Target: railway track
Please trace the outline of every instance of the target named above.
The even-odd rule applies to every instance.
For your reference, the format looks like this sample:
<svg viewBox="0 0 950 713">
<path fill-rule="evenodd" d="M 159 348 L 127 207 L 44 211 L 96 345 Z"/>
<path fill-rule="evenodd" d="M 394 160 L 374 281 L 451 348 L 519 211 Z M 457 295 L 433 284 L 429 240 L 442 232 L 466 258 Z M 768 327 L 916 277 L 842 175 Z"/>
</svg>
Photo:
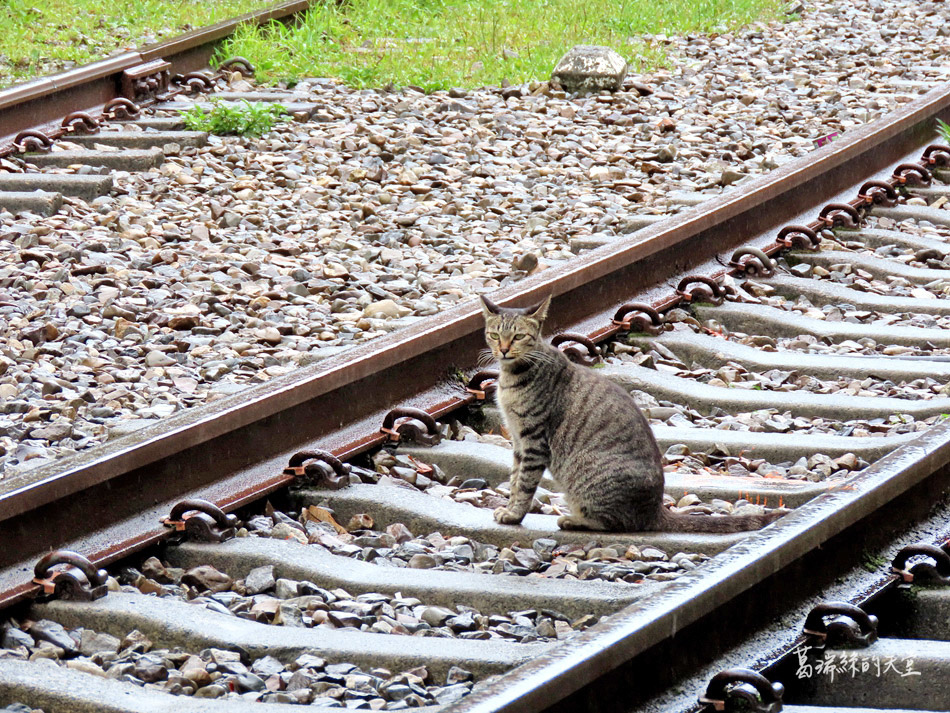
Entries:
<svg viewBox="0 0 950 713">
<path fill-rule="evenodd" d="M 498 298 L 513 303 L 554 294 L 552 313 L 565 346 L 634 393 L 649 416 L 665 456 L 670 507 L 725 516 L 784 506 L 792 511 L 760 534 L 562 533 L 554 524 L 562 504 L 548 481 L 521 528 L 495 525 L 490 512 L 504 496 L 510 451 L 490 397 L 490 377 L 472 377 L 481 340 L 479 310 L 467 304 L 256 388 L 166 419 L 122 439 L 0 481 L 5 546 L 0 561 L 0 602 L 10 607 L 0 658 L 0 702 L 20 702 L 47 710 L 161 710 L 173 705 L 196 710 L 308 704 L 376 709 L 445 705 L 459 711 L 574 709 L 579 705 L 629 711 L 709 662 L 740 638 L 742 626 L 766 619 L 788 595 L 788 576 L 797 575 L 796 597 L 819 591 L 822 583 L 801 576 L 821 558 L 848 563 L 855 546 L 887 520 L 886 508 L 920 509 L 945 491 L 948 447 L 946 257 L 950 251 L 950 188 L 941 182 L 950 149 L 929 147 L 934 119 L 949 113 L 947 89 L 941 87 L 896 114 L 720 197 L 670 196 L 692 208 L 501 291 Z M 62 188 L 35 198 L 34 209 L 54 211 L 70 192 L 88 202 L 111 189 L 108 170 L 141 171 L 161 164 L 167 154 L 201 145 L 208 137 L 180 130 L 173 99 L 153 106 L 162 116 L 137 117 L 123 101 L 127 120 L 85 138 L 71 131 L 68 140 L 94 148 L 25 157 L 35 169 L 3 180 Z M 64 591 L 77 595 L 69 580 L 112 591 L 91 601 L 28 602 L 41 589 L 34 577 L 57 576 Z M 81 575 L 65 561 L 48 573 L 35 564 L 53 547 L 78 552 L 90 561 Z M 289 103 L 302 120 L 320 109 L 291 91 L 252 98 Z M 226 541 L 168 543 L 179 527 Z M 97 169 L 76 175 L 56 172 L 64 163 Z M 715 621 L 749 621 L 720 632 Z"/>
<path fill-rule="evenodd" d="M 771 710 L 801 711 L 936 710 L 946 708 L 946 693 L 941 683 L 948 664 L 946 619 L 947 569 L 947 513 L 945 500 L 911 505 L 905 501 L 900 523 L 892 519 L 873 535 L 866 531 L 847 542 L 851 556 L 838 549 L 833 557 L 813 558 L 808 575 L 822 585 L 802 596 L 792 595 L 764 621 L 745 627 L 742 639 L 714 662 L 682 678 L 676 687 L 665 691 L 639 707 L 648 711 Z"/>
</svg>

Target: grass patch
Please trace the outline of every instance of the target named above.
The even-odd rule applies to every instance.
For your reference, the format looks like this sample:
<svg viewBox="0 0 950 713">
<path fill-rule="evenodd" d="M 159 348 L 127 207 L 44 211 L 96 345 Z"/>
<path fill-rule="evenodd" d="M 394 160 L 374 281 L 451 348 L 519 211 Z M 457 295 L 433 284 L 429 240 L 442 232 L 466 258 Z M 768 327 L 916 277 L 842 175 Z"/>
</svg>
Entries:
<svg viewBox="0 0 950 713">
<path fill-rule="evenodd" d="M 195 131 L 205 131 L 219 135 L 259 136 L 269 131 L 287 112 L 285 107 L 279 104 L 243 101 L 243 103 L 226 102 L 212 99 L 210 109 L 197 106 L 180 113 L 187 129 Z"/>
<path fill-rule="evenodd" d="M 105 58 L 109 54 L 133 49 L 181 34 L 185 32 L 272 4 L 266 0 L 142 0 L 111 5 L 91 0 L 0 0 L 0 87 Z"/>
<path fill-rule="evenodd" d="M 783 3 L 778 0 L 524 0 L 345 0 L 313 6 L 297 24 L 272 23 L 263 27 L 243 27 L 219 48 L 218 57 L 245 56 L 256 66 L 260 79 L 289 81 L 306 76 L 337 77 L 355 88 L 414 85 L 429 91 L 454 87 L 474 87 L 547 78 L 560 56 L 574 44 L 600 44 L 614 47 L 629 61 L 632 71 L 643 71 L 663 64 L 663 49 L 636 39 L 646 33 L 724 32 L 754 21 L 781 18 Z"/>
<path fill-rule="evenodd" d="M 875 573 L 884 571 L 889 562 L 885 557 L 867 552 L 863 552 L 861 565 L 869 572 Z"/>
<path fill-rule="evenodd" d="M 936 121 L 937 123 L 937 130 L 939 134 L 945 143 L 950 144 L 950 125 L 938 118 Z M 943 416 L 947 416 L 945 413 Z"/>
</svg>

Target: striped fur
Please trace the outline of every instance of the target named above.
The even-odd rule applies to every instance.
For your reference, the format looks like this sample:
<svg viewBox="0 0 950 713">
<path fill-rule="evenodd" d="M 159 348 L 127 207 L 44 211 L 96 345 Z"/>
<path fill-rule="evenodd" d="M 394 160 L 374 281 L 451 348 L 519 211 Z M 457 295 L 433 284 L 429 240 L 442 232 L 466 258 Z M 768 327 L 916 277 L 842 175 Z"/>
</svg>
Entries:
<svg viewBox="0 0 950 713">
<path fill-rule="evenodd" d="M 627 392 L 591 369 L 576 365 L 542 339 L 541 331 L 550 300 L 528 309 L 500 308 L 483 296 L 486 341 L 501 368 L 496 397 L 514 446 L 514 465 L 511 477 L 511 495 L 507 507 L 497 508 L 494 519 L 503 524 L 520 524 L 528 510 L 546 467 L 563 490 L 572 513 L 558 519 L 560 528 L 618 531 L 732 532 L 760 528 L 779 515 L 732 517 L 674 514 L 663 506 L 664 479 L 660 452 L 648 422 Z"/>
</svg>

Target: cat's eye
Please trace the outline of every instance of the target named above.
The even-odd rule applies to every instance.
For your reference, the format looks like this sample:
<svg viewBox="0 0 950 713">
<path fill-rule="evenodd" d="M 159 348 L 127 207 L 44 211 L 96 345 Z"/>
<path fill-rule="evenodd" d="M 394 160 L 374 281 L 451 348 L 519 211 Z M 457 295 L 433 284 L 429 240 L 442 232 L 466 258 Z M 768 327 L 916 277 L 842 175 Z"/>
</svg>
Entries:
<svg viewBox="0 0 950 713">
<path fill-rule="evenodd" d="M 527 338 L 529 336 L 526 334 L 516 334 L 514 338 L 516 340 L 522 340 Z"/>
<path fill-rule="evenodd" d="M 488 332 L 488 337 L 493 340 L 498 340 L 500 335 L 496 332 Z"/>
</svg>

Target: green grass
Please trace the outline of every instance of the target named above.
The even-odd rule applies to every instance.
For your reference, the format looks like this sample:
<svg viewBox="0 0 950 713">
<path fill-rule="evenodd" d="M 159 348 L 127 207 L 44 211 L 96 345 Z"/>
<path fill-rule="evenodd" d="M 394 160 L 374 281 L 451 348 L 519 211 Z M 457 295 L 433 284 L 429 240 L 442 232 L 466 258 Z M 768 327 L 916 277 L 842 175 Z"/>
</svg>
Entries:
<svg viewBox="0 0 950 713">
<path fill-rule="evenodd" d="M 298 24 L 273 23 L 264 27 L 245 26 L 219 48 L 217 57 L 245 56 L 257 67 L 259 79 L 292 81 L 303 76 L 337 77 L 355 88 L 414 85 L 429 91 L 454 87 L 474 87 L 547 78 L 560 56 L 574 44 L 600 44 L 614 47 L 627 59 L 633 72 L 663 65 L 663 48 L 636 39 L 643 34 L 728 31 L 757 20 L 780 18 L 783 4 L 776 0 L 345 0 L 312 7 Z"/>
<path fill-rule="evenodd" d="M 862 556 L 862 566 L 868 571 L 874 573 L 883 572 L 889 563 L 889 562 L 885 557 L 878 555 L 874 555 L 868 552 L 864 552 Z"/>
<path fill-rule="evenodd" d="M 259 102 L 249 102 L 243 99 L 241 103 L 227 102 L 211 99 L 211 109 L 206 109 L 198 105 L 180 113 L 187 129 L 195 131 L 205 131 L 219 135 L 259 136 L 269 131 L 287 112 L 285 107 L 280 104 Z"/>
<path fill-rule="evenodd" d="M 937 120 L 937 130 L 942 139 L 948 144 L 950 144 L 950 125 L 938 118 Z"/>
<path fill-rule="evenodd" d="M 272 4 L 266 0 L 141 0 L 110 5 L 90 0 L 0 0 L 0 86 L 5 86 L 104 58 L 111 53 L 133 49 Z"/>
<path fill-rule="evenodd" d="M 313 6 L 300 23 L 244 27 L 218 50 L 218 59 L 241 54 L 258 66 L 260 79 L 292 81 L 303 76 L 333 76 L 357 88 L 414 85 L 430 90 L 454 87 L 472 87 L 547 78 L 560 55 L 576 43 L 611 45 L 627 58 L 633 72 L 663 65 L 663 45 L 643 43 L 636 38 L 645 33 L 723 32 L 757 20 L 771 20 L 782 16 L 782 0 L 455 0 L 332 0 Z M 103 58 L 113 53 L 132 49 L 271 4 L 265 0 L 143 0 L 111 6 L 89 0 L 0 0 L 0 87 Z"/>
</svg>

